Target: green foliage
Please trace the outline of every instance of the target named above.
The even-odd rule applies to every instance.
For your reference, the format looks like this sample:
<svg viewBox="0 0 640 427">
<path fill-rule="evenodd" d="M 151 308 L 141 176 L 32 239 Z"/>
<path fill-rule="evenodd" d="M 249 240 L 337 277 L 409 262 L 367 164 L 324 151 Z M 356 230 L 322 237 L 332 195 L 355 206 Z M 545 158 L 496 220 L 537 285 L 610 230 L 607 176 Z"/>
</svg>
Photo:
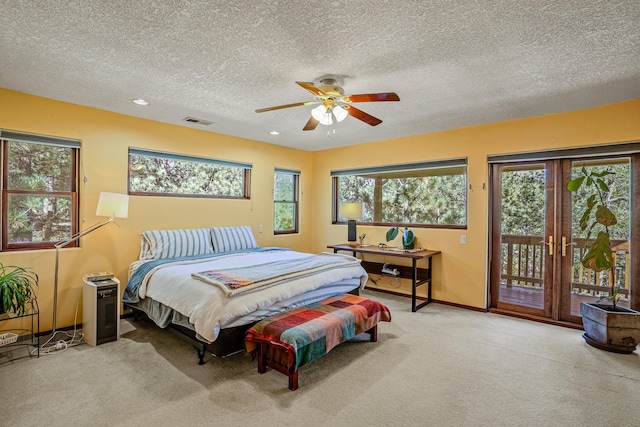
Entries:
<svg viewBox="0 0 640 427">
<path fill-rule="evenodd" d="M 544 236 L 545 182 L 545 169 L 529 169 L 524 170 L 506 171 L 502 173 L 501 196 L 501 234 Z"/>
<path fill-rule="evenodd" d="M 386 178 L 362 176 L 338 176 L 338 202 L 355 201 L 363 203 L 363 222 L 414 224 L 443 224 L 462 225 L 466 224 L 466 182 L 463 174 L 455 175 L 430 176 L 422 177 Z M 376 193 L 380 199 L 376 202 Z"/>
<path fill-rule="evenodd" d="M 297 198 L 296 189 L 296 184 L 297 176 L 291 173 L 277 172 L 274 175 L 274 231 L 292 231 L 296 230 L 296 202 Z"/>
<path fill-rule="evenodd" d="M 133 192 L 164 194 L 199 195 L 226 197 L 242 197 L 244 190 L 244 169 L 240 167 L 235 167 L 203 162 L 180 160 L 158 157 L 153 157 L 138 155 L 130 155 L 130 187 Z"/>
<path fill-rule="evenodd" d="M 612 253 L 609 236 L 608 232 L 600 231 L 595 239 L 588 248 L 581 261 L 584 267 L 588 268 L 596 272 L 599 272 L 605 270 L 610 270 L 615 264 L 615 260 Z"/>
<path fill-rule="evenodd" d="M 31 272 L 21 267 L 11 266 L 5 266 L 0 263 L 0 293 L 2 305 L 2 312 L 13 312 L 20 316 L 26 312 L 27 305 L 35 299 L 34 287 L 38 287 L 38 276 L 33 272 Z"/>
<path fill-rule="evenodd" d="M 402 238 L 403 249 L 413 249 L 415 246 L 415 241 L 416 241 L 414 232 L 410 230 L 406 227 L 404 227 Z M 387 231 L 386 236 L 386 241 L 388 242 L 395 239 L 399 233 L 399 227 L 392 227 Z"/>
<path fill-rule="evenodd" d="M 73 151 L 75 149 L 30 143 L 11 142 L 7 142 L 7 159 L 8 167 L 7 188 L 11 190 L 24 191 L 24 194 L 16 193 L 9 194 L 7 201 L 7 219 L 8 239 L 10 243 L 31 242 L 46 242 L 62 240 L 68 237 L 71 232 L 72 208 L 71 193 L 74 188 Z M 44 192 L 44 194 L 30 192 Z"/>
</svg>

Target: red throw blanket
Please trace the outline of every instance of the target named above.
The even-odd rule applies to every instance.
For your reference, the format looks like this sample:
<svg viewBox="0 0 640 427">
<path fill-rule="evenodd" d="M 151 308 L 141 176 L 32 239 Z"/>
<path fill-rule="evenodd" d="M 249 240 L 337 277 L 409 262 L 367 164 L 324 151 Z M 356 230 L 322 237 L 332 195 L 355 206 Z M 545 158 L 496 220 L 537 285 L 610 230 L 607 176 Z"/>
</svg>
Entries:
<svg viewBox="0 0 640 427">
<path fill-rule="evenodd" d="M 246 332 L 245 345 L 248 352 L 253 354 L 257 348 L 257 343 L 263 341 L 274 342 L 286 348 L 288 353 L 292 356 L 290 360 L 295 360 L 295 368 L 288 366 L 291 371 L 324 355 L 337 345 L 354 337 L 374 327 L 380 321 L 391 321 L 391 315 L 389 309 L 381 303 L 359 296 L 348 294 L 342 294 L 307 306 L 262 320 Z"/>
</svg>

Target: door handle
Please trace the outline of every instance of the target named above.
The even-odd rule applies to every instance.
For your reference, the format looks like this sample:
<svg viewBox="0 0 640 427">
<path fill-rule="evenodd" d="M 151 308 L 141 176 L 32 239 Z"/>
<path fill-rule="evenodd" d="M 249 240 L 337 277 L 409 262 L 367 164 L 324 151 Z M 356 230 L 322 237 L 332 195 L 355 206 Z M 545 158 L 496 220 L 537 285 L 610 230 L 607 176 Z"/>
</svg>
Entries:
<svg viewBox="0 0 640 427">
<path fill-rule="evenodd" d="M 562 238 L 562 246 L 561 253 L 563 257 L 566 256 L 566 247 L 569 246 L 571 246 L 577 244 L 573 242 L 567 243 L 567 239 L 564 235 Z"/>
<path fill-rule="evenodd" d="M 549 255 L 553 256 L 553 236 L 551 235 L 549 235 L 549 241 L 547 242 L 543 241 L 545 240 L 538 242 L 543 244 L 548 245 L 549 249 Z"/>
</svg>

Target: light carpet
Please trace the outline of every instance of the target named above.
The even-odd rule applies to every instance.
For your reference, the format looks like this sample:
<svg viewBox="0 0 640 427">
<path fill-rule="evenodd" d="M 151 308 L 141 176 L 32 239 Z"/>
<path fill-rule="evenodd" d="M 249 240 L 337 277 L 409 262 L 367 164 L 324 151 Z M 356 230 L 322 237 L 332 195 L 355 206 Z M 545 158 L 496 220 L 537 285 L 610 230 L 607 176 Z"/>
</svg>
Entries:
<svg viewBox="0 0 640 427">
<path fill-rule="evenodd" d="M 580 331 L 433 303 L 412 314 L 409 299 L 365 290 L 362 294 L 386 304 L 392 312 L 392 323 L 380 323 L 377 344 L 366 341 L 342 344 L 322 358 L 300 368 L 300 389 L 291 392 L 284 375 L 271 370 L 261 376 L 250 356 L 240 354 L 221 359 L 209 356 L 204 365 L 198 365 L 196 351 L 188 342 L 146 320 L 123 319 L 121 339 L 95 347 L 83 345 L 55 354 L 12 362 L 0 366 L 0 426 L 162 426 L 167 425 L 282 426 L 640 426 L 640 356 L 637 351 L 630 355 L 611 354 L 586 345 Z"/>
</svg>

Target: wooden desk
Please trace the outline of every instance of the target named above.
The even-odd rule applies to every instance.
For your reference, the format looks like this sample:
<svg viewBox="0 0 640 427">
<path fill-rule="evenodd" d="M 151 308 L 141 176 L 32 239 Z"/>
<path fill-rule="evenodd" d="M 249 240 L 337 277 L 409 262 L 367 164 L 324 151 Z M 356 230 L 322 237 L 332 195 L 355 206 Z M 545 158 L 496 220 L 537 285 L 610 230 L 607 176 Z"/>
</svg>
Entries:
<svg viewBox="0 0 640 427">
<path fill-rule="evenodd" d="M 432 302 L 432 293 L 431 289 L 432 275 L 432 256 L 442 253 L 440 251 L 428 250 L 423 250 L 415 252 L 406 252 L 402 250 L 385 249 L 374 246 L 353 246 L 349 244 L 339 244 L 337 245 L 330 245 L 326 247 L 333 249 L 334 253 L 341 251 L 350 251 L 355 257 L 357 253 L 403 258 L 412 260 L 412 267 L 397 266 L 400 274 L 396 277 L 411 279 L 412 289 L 412 313 Z M 427 284 L 427 300 L 417 306 L 416 302 L 416 287 Z M 367 263 L 362 266 L 369 272 L 374 272 L 372 266 L 377 269 L 376 273 L 380 274 L 382 263 Z M 417 260 L 426 259 L 428 264 L 427 269 L 417 267 Z M 380 268 L 376 268 L 379 264 Z"/>
</svg>

